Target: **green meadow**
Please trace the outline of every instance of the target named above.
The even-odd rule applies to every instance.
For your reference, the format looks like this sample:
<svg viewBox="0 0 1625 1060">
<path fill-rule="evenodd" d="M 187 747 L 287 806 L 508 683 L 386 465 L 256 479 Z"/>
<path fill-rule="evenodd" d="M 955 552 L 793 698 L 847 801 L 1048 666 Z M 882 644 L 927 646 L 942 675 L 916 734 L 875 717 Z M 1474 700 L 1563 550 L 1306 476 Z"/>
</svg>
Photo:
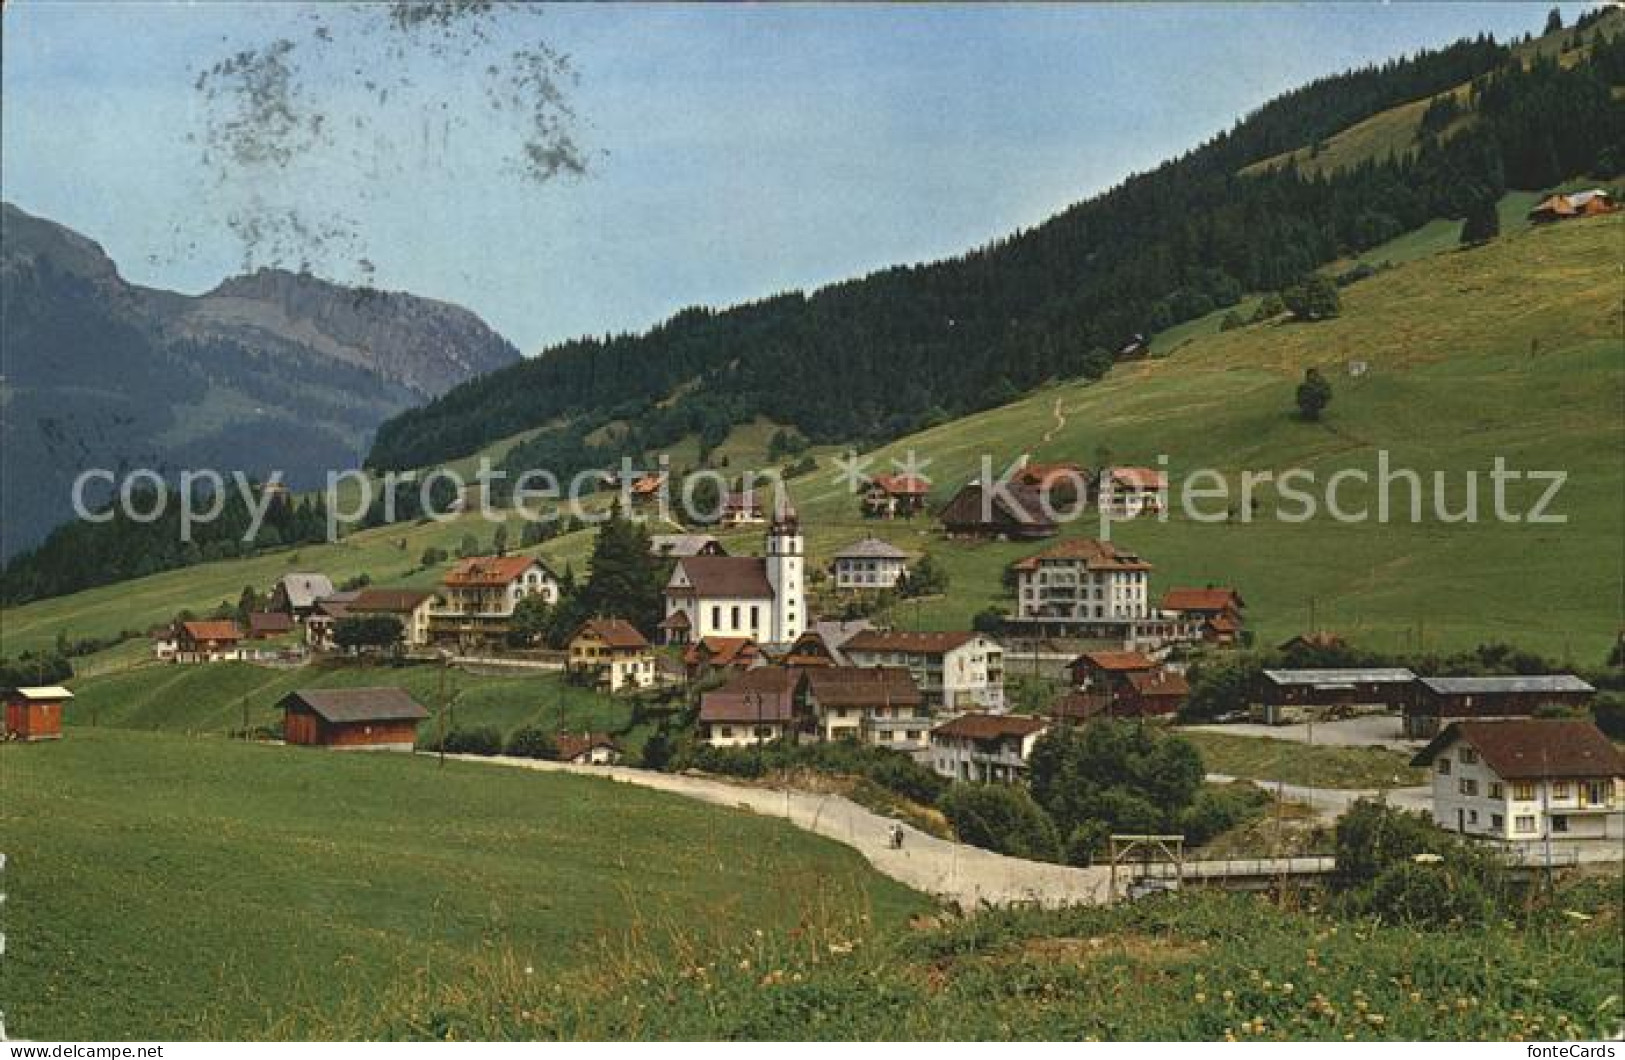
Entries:
<svg viewBox="0 0 1625 1060">
<path fill-rule="evenodd" d="M 857 853 L 778 822 L 604 780 L 394 754 L 342 753 L 158 733 L 76 727 L 58 744 L 0 744 L 0 811 L 7 861 L 6 972 L 0 985 L 8 1032 L 24 1038 L 98 1040 L 257 1037 L 319 1017 L 331 1027 L 411 989 L 465 981 L 497 951 L 510 955 L 538 979 L 610 961 L 630 947 L 653 959 L 671 959 L 685 947 L 744 944 L 761 931 L 786 932 L 819 910 L 835 908 L 880 928 L 928 907 L 924 898 L 871 872 Z M 431 1008 L 416 1014 L 431 1037 L 439 1015 Z"/>
</svg>

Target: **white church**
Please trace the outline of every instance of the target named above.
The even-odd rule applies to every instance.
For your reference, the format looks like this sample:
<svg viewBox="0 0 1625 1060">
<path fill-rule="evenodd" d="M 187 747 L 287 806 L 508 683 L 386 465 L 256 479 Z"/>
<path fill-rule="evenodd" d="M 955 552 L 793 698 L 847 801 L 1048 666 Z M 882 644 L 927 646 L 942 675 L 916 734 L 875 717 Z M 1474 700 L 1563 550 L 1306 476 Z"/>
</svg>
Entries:
<svg viewBox="0 0 1625 1060">
<path fill-rule="evenodd" d="M 668 644 L 687 644 L 712 636 L 749 637 L 763 645 L 788 645 L 803 633 L 807 623 L 804 573 L 804 543 L 794 509 L 783 505 L 766 531 L 764 557 L 695 555 L 679 559 L 664 591 L 665 617 L 660 627 Z"/>
</svg>

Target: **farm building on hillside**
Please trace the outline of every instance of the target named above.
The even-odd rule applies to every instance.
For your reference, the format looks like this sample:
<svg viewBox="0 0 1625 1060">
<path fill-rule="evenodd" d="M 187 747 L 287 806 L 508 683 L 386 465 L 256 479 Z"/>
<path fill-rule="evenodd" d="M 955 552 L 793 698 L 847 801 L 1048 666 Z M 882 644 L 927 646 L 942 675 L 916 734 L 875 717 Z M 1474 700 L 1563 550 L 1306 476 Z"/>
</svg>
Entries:
<svg viewBox="0 0 1625 1060">
<path fill-rule="evenodd" d="M 62 735 L 63 706 L 74 697 L 69 690 L 60 686 L 32 686 L 9 689 L 4 695 L 5 712 L 4 716 L 5 734 L 6 738 L 27 742 L 60 739 Z"/>
<path fill-rule="evenodd" d="M 1012 481 L 1021 486 L 1041 492 L 1049 497 L 1051 505 L 1058 510 L 1069 510 L 1080 500 L 1087 500 L 1094 488 L 1093 474 L 1074 462 L 1040 463 L 1027 461 L 1012 477 Z"/>
<path fill-rule="evenodd" d="M 846 590 L 873 590 L 894 588 L 907 573 L 909 553 L 883 540 L 870 536 L 842 549 L 833 556 L 832 570 L 836 588 Z"/>
<path fill-rule="evenodd" d="M 277 611 L 253 612 L 248 614 L 248 639 L 268 639 L 290 634 L 295 629 L 295 623 L 291 615 Z"/>
<path fill-rule="evenodd" d="M 1138 651 L 1092 651 L 1079 656 L 1070 666 L 1074 685 L 1083 695 L 1066 703 L 1062 712 L 1078 710 L 1116 717 L 1142 717 L 1167 716 L 1177 712 L 1189 695 L 1189 686 L 1183 674 L 1169 670 Z"/>
<path fill-rule="evenodd" d="M 1404 732 L 1407 737 L 1431 738 L 1446 724 L 1459 720 L 1531 717 L 1542 706 L 1587 707 L 1595 697 L 1596 689 L 1573 674 L 1556 675 L 1519 675 L 1468 677 L 1423 677 L 1418 679 L 1416 693 L 1405 709 Z"/>
<path fill-rule="evenodd" d="M 427 646 L 430 641 L 431 614 L 435 601 L 434 593 L 420 590 L 393 588 L 369 588 L 361 591 L 346 605 L 348 615 L 356 617 L 390 617 L 399 620 L 402 628 L 402 642 L 409 650 Z"/>
<path fill-rule="evenodd" d="M 1609 193 L 1602 189 L 1591 189 L 1565 194 L 1555 194 L 1544 199 L 1529 211 L 1527 219 L 1535 223 L 1547 223 L 1589 216 L 1596 216 L 1614 212 L 1619 208 Z"/>
<path fill-rule="evenodd" d="M 1097 503 L 1099 510 L 1114 519 L 1124 520 L 1138 517 L 1142 514 L 1160 512 L 1164 507 L 1168 482 L 1165 474 L 1157 469 L 1138 467 L 1114 467 L 1102 471 L 1097 488 Z"/>
<path fill-rule="evenodd" d="M 288 744 L 348 749 L 413 750 L 418 723 L 429 717 L 429 712 L 399 688 L 345 688 L 301 690 L 289 693 L 279 704 L 284 712 L 284 739 Z"/>
<path fill-rule="evenodd" d="M 921 476 L 905 474 L 880 474 L 872 477 L 863 490 L 861 503 L 863 514 L 868 517 L 884 519 L 911 518 L 925 507 L 930 491 L 930 483 Z"/>
<path fill-rule="evenodd" d="M 333 594 L 334 586 L 330 578 L 325 574 L 309 572 L 289 573 L 280 578 L 273 589 L 267 610 L 282 612 L 301 620 L 307 617 L 314 609 L 318 601 Z"/>
<path fill-rule="evenodd" d="M 184 621 L 177 626 L 175 660 L 181 663 L 197 663 L 238 660 L 242 658 L 241 646 L 242 632 L 234 621 L 228 620 Z"/>
<path fill-rule="evenodd" d="M 1286 724 L 1309 717 L 1328 708 L 1377 708 L 1390 711 L 1401 711 L 1412 701 L 1417 675 L 1405 668 L 1335 668 L 1329 669 L 1265 670 L 1258 694 L 1261 720 L 1268 724 Z"/>
<path fill-rule="evenodd" d="M 718 539 L 708 534 L 653 534 L 650 539 L 650 553 L 656 557 L 678 559 L 696 556 L 723 556 L 727 554 Z"/>
<path fill-rule="evenodd" d="M 1514 843 L 1550 840 L 1623 839 L 1625 830 L 1625 757 L 1592 722 L 1557 720 L 1499 720 L 1450 722 L 1414 759 L 1413 765 L 1433 768 L 1433 817 L 1438 826 L 1458 833 Z"/>
<path fill-rule="evenodd" d="M 1039 494 L 1032 488 L 1011 484 L 988 487 L 973 481 L 961 488 L 938 514 L 948 536 L 1005 540 L 1033 540 L 1052 536 L 1060 530 L 1057 521 L 1046 511 Z"/>
</svg>

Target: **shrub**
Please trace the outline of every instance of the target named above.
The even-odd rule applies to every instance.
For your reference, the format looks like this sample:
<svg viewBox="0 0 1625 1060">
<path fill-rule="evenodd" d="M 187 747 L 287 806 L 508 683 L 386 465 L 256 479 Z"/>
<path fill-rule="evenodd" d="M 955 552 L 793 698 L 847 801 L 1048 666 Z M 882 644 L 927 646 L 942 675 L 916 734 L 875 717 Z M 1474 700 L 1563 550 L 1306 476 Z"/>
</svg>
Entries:
<svg viewBox="0 0 1625 1060">
<path fill-rule="evenodd" d="M 1390 865 L 1376 878 L 1363 905 L 1368 911 L 1415 926 L 1443 927 L 1454 923 L 1481 924 L 1487 917 L 1491 906 L 1484 889 L 1474 877 L 1461 866 L 1447 862 L 1428 862 L 1402 861 Z"/>
<path fill-rule="evenodd" d="M 515 731 L 508 740 L 506 746 L 506 753 L 511 756 L 547 760 L 555 760 L 558 756 L 557 746 L 552 736 L 542 729 L 535 727 L 524 727 Z"/>
<path fill-rule="evenodd" d="M 478 727 L 464 730 L 453 730 L 444 737 L 444 750 L 448 753 L 454 753 L 490 756 L 502 753 L 503 742 L 500 734 L 496 729 L 489 727 Z"/>
<path fill-rule="evenodd" d="M 1251 784 L 1236 784 L 1218 790 L 1210 789 L 1200 791 L 1192 803 L 1178 817 L 1179 830 L 1190 844 L 1201 844 L 1257 815 L 1270 800 L 1268 793 Z"/>
<path fill-rule="evenodd" d="M 1041 807 L 1023 789 L 993 784 L 956 784 L 944 794 L 939 805 L 962 841 L 1006 855 L 1044 861 L 1060 861 L 1062 851 L 1055 825 Z"/>
</svg>

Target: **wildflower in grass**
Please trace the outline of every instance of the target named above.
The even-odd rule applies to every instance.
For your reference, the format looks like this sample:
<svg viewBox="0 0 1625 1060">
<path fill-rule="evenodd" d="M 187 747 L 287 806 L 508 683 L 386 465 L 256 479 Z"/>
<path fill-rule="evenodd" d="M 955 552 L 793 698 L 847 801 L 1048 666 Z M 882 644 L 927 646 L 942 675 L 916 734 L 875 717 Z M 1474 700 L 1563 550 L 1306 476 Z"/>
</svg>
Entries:
<svg viewBox="0 0 1625 1060">
<path fill-rule="evenodd" d="M 1197 1004 L 1204 1004 L 1207 999 L 1206 994 L 1202 992 L 1198 992 L 1194 995 L 1194 999 Z"/>
</svg>

